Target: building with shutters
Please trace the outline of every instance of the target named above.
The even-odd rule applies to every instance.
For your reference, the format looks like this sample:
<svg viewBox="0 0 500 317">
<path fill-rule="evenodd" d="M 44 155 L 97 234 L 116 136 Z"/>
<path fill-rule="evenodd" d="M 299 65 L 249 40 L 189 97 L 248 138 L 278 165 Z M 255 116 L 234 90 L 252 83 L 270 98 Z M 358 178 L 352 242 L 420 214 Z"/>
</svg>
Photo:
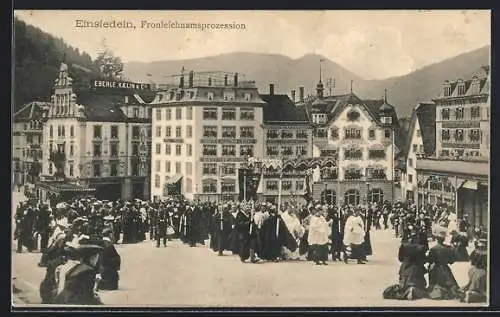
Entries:
<svg viewBox="0 0 500 317">
<path fill-rule="evenodd" d="M 43 129 L 42 158 L 42 172 L 43 180 L 39 185 L 39 197 L 46 200 L 50 196 L 59 195 L 59 189 L 79 186 L 93 189 L 93 194 L 98 198 L 111 200 L 118 199 L 149 198 L 149 159 L 151 116 L 149 107 L 144 99 L 152 96 L 152 92 L 135 89 L 136 84 L 98 79 L 94 79 L 84 85 L 75 85 L 68 66 L 62 63 L 54 85 L 54 90 Z M 61 182 L 69 183 L 76 186 L 61 187 Z"/>
<path fill-rule="evenodd" d="M 435 118 L 436 140 L 435 153 L 431 155 L 421 155 L 417 160 L 416 164 L 418 188 L 418 195 L 417 200 L 420 205 L 428 203 L 433 204 L 446 202 L 455 209 L 458 215 L 467 214 L 472 225 L 488 225 L 489 198 L 490 106 L 490 69 L 488 65 L 480 69 L 469 79 L 465 80 L 447 81 L 443 84 L 440 95 L 434 101 L 436 109 Z"/>
</svg>

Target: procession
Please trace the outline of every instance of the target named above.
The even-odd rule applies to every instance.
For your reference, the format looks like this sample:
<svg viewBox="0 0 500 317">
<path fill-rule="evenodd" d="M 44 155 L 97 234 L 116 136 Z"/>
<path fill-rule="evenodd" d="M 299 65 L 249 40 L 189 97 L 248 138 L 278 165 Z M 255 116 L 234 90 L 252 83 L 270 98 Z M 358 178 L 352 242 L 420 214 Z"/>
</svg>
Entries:
<svg viewBox="0 0 500 317">
<path fill-rule="evenodd" d="M 17 253 L 40 250 L 42 254 L 38 266 L 47 269 L 39 290 L 43 304 L 105 305 L 99 298 L 99 292 L 119 289 L 121 263 L 128 260 L 119 255 L 114 246 L 118 244 L 134 244 L 150 241 L 150 248 L 165 248 L 166 253 L 171 242 L 178 239 L 188 247 L 209 247 L 215 256 L 224 256 L 227 250 L 243 263 L 275 262 L 308 261 L 314 265 L 327 265 L 332 262 L 340 261 L 346 264 L 365 264 L 369 270 L 373 247 L 370 240 L 371 231 L 390 230 L 401 243 L 397 256 L 400 262 L 399 283 L 386 288 L 381 284 L 381 296 L 386 299 L 411 300 L 426 298 L 435 300 L 450 299 L 471 303 L 486 302 L 487 233 L 481 228 L 471 228 L 466 218 L 457 219 L 447 206 L 426 206 L 418 211 L 412 202 L 398 202 L 392 205 L 387 202 L 380 206 L 375 203 L 367 206 L 344 205 L 339 209 L 335 206 L 313 202 L 307 205 L 288 203 L 278 210 L 275 204 L 254 202 L 226 202 L 219 204 L 186 201 L 179 197 L 169 197 L 158 203 L 138 200 L 110 202 L 98 200 L 92 197 L 82 197 L 69 201 L 50 205 L 28 200 L 20 203 L 16 212 L 16 225 Z M 448 265 L 460 261 L 470 262 L 469 281 L 466 285 L 458 285 Z M 469 255 L 467 249 L 470 243 L 475 250 Z M 429 284 L 424 278 L 428 274 Z"/>
</svg>

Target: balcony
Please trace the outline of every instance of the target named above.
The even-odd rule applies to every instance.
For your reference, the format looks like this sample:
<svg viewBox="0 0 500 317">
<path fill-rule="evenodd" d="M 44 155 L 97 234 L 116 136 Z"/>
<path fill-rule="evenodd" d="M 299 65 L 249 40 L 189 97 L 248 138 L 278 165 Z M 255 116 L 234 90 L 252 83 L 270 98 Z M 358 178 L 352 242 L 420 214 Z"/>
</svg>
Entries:
<svg viewBox="0 0 500 317">
<path fill-rule="evenodd" d="M 438 172 L 453 174 L 462 174 L 475 175 L 489 178 L 490 170 L 489 162 L 484 160 L 484 157 L 480 160 L 476 158 L 475 161 L 471 158 L 468 160 L 445 158 L 426 157 L 417 159 L 416 165 L 416 169 L 421 171 Z"/>
</svg>

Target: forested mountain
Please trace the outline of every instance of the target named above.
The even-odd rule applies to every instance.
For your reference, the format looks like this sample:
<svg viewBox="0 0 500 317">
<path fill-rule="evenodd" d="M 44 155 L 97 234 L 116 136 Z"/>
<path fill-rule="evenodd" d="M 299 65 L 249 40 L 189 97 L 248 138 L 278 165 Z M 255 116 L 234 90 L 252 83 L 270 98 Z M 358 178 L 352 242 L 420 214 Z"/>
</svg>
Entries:
<svg viewBox="0 0 500 317">
<path fill-rule="evenodd" d="M 73 76 L 75 80 L 75 85 L 87 85 L 86 80 L 93 72 L 97 72 L 97 68 L 90 55 L 66 44 L 62 39 L 53 36 L 16 18 L 15 18 L 13 27 L 14 39 L 14 60 L 15 68 L 13 89 L 14 87 L 14 111 L 20 108 L 25 103 L 36 100 L 43 101 L 48 101 L 53 91 L 53 84 L 58 72 L 60 64 L 63 60 L 69 65 L 80 65 L 80 70 L 76 67 L 70 67 L 70 71 L 74 73 L 78 72 L 80 76 Z"/>
</svg>

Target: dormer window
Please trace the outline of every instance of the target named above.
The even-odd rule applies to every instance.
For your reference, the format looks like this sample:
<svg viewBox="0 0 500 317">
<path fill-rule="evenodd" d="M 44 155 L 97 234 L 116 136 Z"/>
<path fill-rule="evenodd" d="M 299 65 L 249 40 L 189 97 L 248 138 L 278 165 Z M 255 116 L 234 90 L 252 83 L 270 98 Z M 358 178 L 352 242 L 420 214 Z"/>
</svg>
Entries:
<svg viewBox="0 0 500 317">
<path fill-rule="evenodd" d="M 234 99 L 234 94 L 232 93 L 224 93 L 224 100 L 227 101 L 233 101 Z"/>
<path fill-rule="evenodd" d="M 244 96 L 244 100 L 246 101 L 250 101 L 252 97 L 252 94 L 250 93 L 245 93 Z"/>
<path fill-rule="evenodd" d="M 213 99 L 214 101 L 214 93 L 212 92 L 208 92 L 207 95 L 208 100 L 212 101 Z"/>
<path fill-rule="evenodd" d="M 129 103 L 129 96 L 125 96 L 124 99 L 124 103 L 127 104 Z"/>
<path fill-rule="evenodd" d="M 465 95 L 466 91 L 465 90 L 465 83 L 462 81 L 461 80 L 458 84 L 457 88 L 457 92 L 458 96 L 462 96 Z"/>
<path fill-rule="evenodd" d="M 444 88 L 444 97 L 449 97 L 451 94 L 451 87 L 450 85 L 446 85 Z"/>
</svg>

